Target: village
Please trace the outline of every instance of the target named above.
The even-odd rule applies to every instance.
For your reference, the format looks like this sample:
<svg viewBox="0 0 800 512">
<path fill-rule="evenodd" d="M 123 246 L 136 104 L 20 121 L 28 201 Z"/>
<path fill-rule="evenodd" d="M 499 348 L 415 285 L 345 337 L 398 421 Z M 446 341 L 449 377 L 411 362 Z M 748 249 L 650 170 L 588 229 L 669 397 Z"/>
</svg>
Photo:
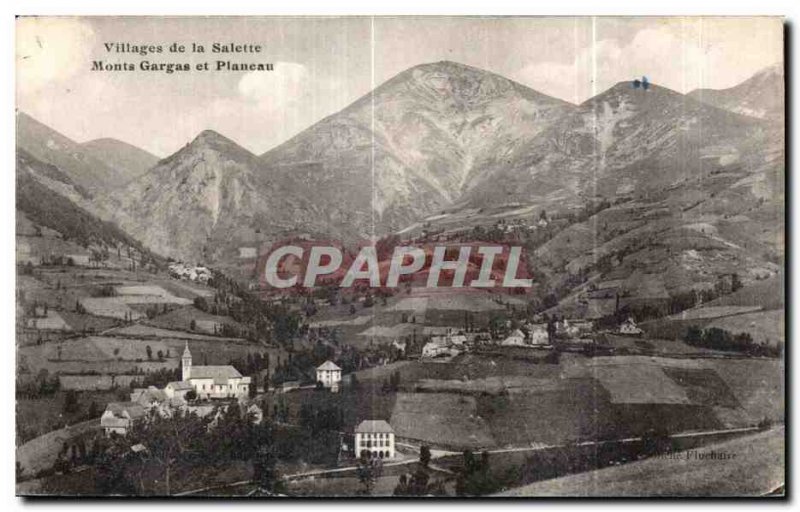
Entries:
<svg viewBox="0 0 800 512">
<path fill-rule="evenodd" d="M 212 445 L 233 434 L 258 437 L 267 428 L 280 454 L 272 463 L 283 493 L 301 495 L 371 493 L 456 493 L 464 491 L 467 452 L 495 462 L 469 466 L 489 471 L 471 492 L 488 493 L 548 476 L 542 465 L 513 478 L 508 472 L 557 447 L 570 452 L 594 442 L 691 432 L 764 428 L 780 418 L 779 401 L 762 399 L 780 389 L 774 352 L 737 334 L 705 328 L 718 312 L 699 303 L 698 313 L 681 315 L 672 322 L 686 326 L 671 339 L 653 337 L 646 310 L 630 308 L 624 281 L 587 285 L 575 298 L 576 308 L 560 307 L 511 291 L 432 289 L 405 280 L 396 290 L 321 286 L 303 294 L 266 292 L 203 266 L 169 261 L 163 274 L 126 251 L 110 251 L 103 258 L 76 259 L 65 249 L 32 259 L 20 268 L 18 405 L 31 418 L 47 403 L 48 416 L 25 424 L 18 453 L 19 480 L 26 486 L 75 486 L 72 476 L 88 471 L 107 483 L 96 455 L 114 448 L 121 461 L 148 460 L 164 423 L 186 432 L 196 420 L 204 426 L 194 433 Z M 258 464 L 242 453 L 220 461 L 219 485 L 228 492 L 253 492 L 253 481 Z M 619 464 L 642 455 L 644 449 L 611 443 L 615 448 L 592 463 L 591 468 Z M 191 480 L 174 478 L 169 493 L 203 493 Z M 725 382 L 711 401 L 698 399 L 696 387 L 717 386 Z M 157 478 L 136 492 L 165 492 Z M 743 370 L 762 380 L 755 386 L 741 385 Z M 612 306 L 599 312 L 585 306 L 595 300 Z M 724 421 L 712 420 L 712 407 L 727 411 Z M 726 308 L 724 314 L 748 314 L 753 308 Z M 187 462 L 187 474 L 206 470 Z M 730 278 L 722 292 L 737 291 Z M 420 466 L 430 482 L 421 486 Z M 686 409 L 697 412 L 687 424 Z M 556 464 L 560 475 L 570 467 Z M 511 452 L 515 458 L 493 456 Z"/>
</svg>

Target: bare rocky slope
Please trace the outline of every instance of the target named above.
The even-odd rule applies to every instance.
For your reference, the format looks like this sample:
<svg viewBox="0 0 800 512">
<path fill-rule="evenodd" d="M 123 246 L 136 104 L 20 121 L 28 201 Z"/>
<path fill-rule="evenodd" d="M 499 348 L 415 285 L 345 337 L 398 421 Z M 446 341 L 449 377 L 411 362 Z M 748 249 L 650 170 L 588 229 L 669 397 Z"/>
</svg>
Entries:
<svg viewBox="0 0 800 512">
<path fill-rule="evenodd" d="M 784 118 L 784 76 L 783 63 L 765 68 L 747 80 L 731 88 L 719 90 L 709 89 L 700 89 L 690 92 L 689 96 L 701 102 L 740 114 L 776 122 L 782 123 Z"/>
</svg>

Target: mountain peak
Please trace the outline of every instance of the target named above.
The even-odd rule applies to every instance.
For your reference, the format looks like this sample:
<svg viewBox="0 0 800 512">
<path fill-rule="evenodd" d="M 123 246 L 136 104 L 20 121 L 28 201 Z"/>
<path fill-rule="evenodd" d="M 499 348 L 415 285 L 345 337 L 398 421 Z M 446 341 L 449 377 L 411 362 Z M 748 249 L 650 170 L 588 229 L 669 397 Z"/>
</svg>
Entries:
<svg viewBox="0 0 800 512">
<path fill-rule="evenodd" d="M 186 147 L 196 149 L 209 148 L 219 152 L 227 153 L 233 156 L 239 155 L 240 157 L 256 158 L 250 151 L 243 147 L 233 140 L 211 129 L 206 129 L 199 133 Z"/>
<path fill-rule="evenodd" d="M 485 73 L 491 73 L 488 71 L 484 70 L 458 62 L 446 60 L 442 60 L 440 61 L 424 63 L 409 68 L 409 70 L 419 69 L 426 70 L 454 70 L 471 71 Z"/>
<path fill-rule="evenodd" d="M 204 142 L 209 143 L 220 142 L 228 144 L 237 144 L 230 139 L 215 131 L 210 129 L 206 129 L 199 133 L 192 142 L 192 144 L 198 142 L 202 143 Z"/>
</svg>

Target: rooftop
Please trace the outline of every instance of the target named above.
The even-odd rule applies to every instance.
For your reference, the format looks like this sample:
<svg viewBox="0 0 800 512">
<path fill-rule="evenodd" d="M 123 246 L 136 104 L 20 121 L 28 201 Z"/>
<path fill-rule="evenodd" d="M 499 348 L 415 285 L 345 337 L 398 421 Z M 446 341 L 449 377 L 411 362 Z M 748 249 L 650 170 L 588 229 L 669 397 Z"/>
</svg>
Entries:
<svg viewBox="0 0 800 512">
<path fill-rule="evenodd" d="M 126 412 L 131 419 L 135 419 L 144 416 L 146 412 L 144 407 L 141 404 L 133 402 L 112 402 L 107 405 L 106 410 L 111 412 L 116 416 L 121 416 Z"/>
<path fill-rule="evenodd" d="M 174 381 L 168 383 L 167 386 L 171 387 L 171 388 L 176 390 L 193 389 L 193 387 L 190 382 L 186 381 Z"/>
<path fill-rule="evenodd" d="M 390 424 L 383 420 L 364 420 L 356 427 L 355 432 L 358 433 L 394 433 L 394 431 Z"/>
<path fill-rule="evenodd" d="M 341 368 L 336 365 L 336 364 L 329 360 L 318 367 L 317 366 L 317 370 L 336 370 L 341 371 Z"/>
<path fill-rule="evenodd" d="M 227 365 L 214 365 L 212 366 L 192 366 L 191 368 L 190 379 L 218 379 L 241 378 L 242 376 L 233 366 Z"/>
</svg>

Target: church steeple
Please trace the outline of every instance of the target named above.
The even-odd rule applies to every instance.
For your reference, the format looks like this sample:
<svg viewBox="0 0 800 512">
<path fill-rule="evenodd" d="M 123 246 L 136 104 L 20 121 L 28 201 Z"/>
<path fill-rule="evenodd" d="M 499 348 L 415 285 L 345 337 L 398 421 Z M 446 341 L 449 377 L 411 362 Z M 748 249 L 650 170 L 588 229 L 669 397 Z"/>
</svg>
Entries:
<svg viewBox="0 0 800 512">
<path fill-rule="evenodd" d="M 182 357 L 182 380 L 187 382 L 190 378 L 190 374 L 192 363 L 192 357 L 188 345 L 188 341 L 186 341 L 185 348 Z"/>
</svg>

